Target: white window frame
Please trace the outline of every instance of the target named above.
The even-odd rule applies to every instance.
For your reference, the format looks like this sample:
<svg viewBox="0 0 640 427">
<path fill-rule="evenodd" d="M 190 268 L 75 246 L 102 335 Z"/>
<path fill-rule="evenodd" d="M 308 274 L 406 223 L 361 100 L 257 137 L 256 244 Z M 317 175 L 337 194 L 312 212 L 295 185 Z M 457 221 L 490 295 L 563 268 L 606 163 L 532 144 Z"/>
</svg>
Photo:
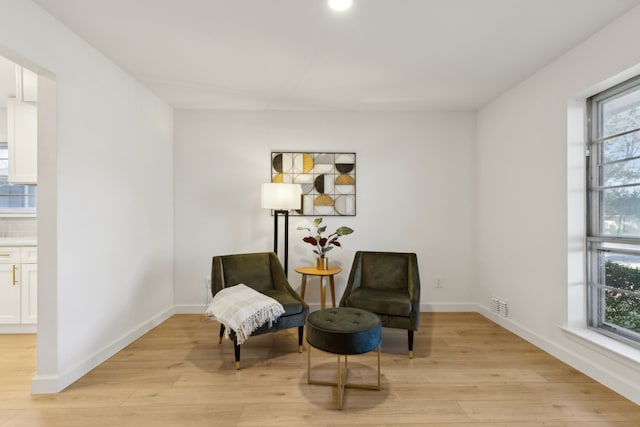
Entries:
<svg viewBox="0 0 640 427">
<path fill-rule="evenodd" d="M 614 100 L 621 95 L 637 91 L 640 96 L 640 75 L 597 94 L 587 100 L 588 128 L 587 171 L 587 235 L 586 239 L 587 257 L 587 313 L 588 327 L 612 338 L 640 348 L 640 333 L 609 322 L 605 319 L 606 300 L 605 296 L 607 292 L 612 292 L 640 297 L 640 292 L 629 292 L 606 284 L 605 265 L 605 257 L 613 255 L 640 259 L 640 236 L 615 236 L 605 230 L 603 210 L 603 191 L 626 186 L 640 189 L 640 181 L 621 185 L 605 184 L 603 174 L 603 148 L 606 143 L 614 138 L 632 134 L 640 135 L 640 129 L 626 129 L 617 134 L 602 136 L 602 104 Z M 630 161 L 640 156 L 625 157 L 620 163 Z"/>
<path fill-rule="evenodd" d="M 0 207 L 0 217 L 36 217 L 36 211 L 37 189 L 34 196 L 34 207 L 28 207 L 4 208 Z M 0 142 L 0 149 L 8 149 L 8 145 L 7 142 Z M 0 179 L 4 181 L 8 180 L 8 175 L 0 175 Z M 28 184 L 14 184 L 26 187 L 35 187 L 34 185 Z M 0 197 L 4 197 L 1 193 Z M 25 200 L 26 203 L 26 197 Z"/>
</svg>

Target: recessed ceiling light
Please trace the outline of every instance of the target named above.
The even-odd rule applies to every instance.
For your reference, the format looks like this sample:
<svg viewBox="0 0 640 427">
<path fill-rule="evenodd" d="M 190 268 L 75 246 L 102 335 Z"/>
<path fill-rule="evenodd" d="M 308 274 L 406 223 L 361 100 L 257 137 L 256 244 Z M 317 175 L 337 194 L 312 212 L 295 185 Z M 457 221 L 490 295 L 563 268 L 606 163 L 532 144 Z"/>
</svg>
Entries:
<svg viewBox="0 0 640 427">
<path fill-rule="evenodd" d="M 352 7 L 353 3 L 353 0 L 329 0 L 328 3 L 330 8 L 335 11 L 343 11 L 347 10 Z"/>
</svg>

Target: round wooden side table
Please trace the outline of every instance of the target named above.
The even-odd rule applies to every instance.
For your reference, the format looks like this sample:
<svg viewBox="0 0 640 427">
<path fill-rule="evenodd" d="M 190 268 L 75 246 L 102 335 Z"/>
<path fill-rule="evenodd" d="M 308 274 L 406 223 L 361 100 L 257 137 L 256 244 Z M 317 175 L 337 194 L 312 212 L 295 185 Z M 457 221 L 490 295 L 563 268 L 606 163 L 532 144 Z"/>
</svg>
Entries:
<svg viewBox="0 0 640 427">
<path fill-rule="evenodd" d="M 321 309 L 325 309 L 326 292 L 326 288 L 324 284 L 324 278 L 329 276 L 329 281 L 331 294 L 331 298 L 333 307 L 336 307 L 335 298 L 335 292 L 334 275 L 339 273 L 342 271 L 340 267 L 330 267 L 326 270 L 322 270 L 315 267 L 301 267 L 294 270 L 302 275 L 301 288 L 301 296 L 304 300 L 307 278 L 309 276 L 317 276 L 320 278 L 321 294 Z"/>
</svg>

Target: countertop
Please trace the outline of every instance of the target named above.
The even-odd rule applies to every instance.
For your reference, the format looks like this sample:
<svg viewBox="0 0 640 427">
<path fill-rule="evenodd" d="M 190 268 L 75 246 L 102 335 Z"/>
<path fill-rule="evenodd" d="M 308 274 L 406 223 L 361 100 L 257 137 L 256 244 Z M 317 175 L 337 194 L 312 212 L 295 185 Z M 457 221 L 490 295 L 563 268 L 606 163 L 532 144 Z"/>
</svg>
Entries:
<svg viewBox="0 0 640 427">
<path fill-rule="evenodd" d="M 37 246 L 37 242 L 36 238 L 4 238 L 0 237 L 0 247 L 15 246 Z"/>
</svg>

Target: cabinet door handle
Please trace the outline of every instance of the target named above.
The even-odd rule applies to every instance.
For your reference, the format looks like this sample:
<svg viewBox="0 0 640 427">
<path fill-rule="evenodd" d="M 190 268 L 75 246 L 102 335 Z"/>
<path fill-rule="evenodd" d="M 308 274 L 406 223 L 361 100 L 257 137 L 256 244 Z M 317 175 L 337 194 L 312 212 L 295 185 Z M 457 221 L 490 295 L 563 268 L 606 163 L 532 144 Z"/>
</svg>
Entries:
<svg viewBox="0 0 640 427">
<path fill-rule="evenodd" d="M 13 286 L 17 285 L 16 284 L 16 270 L 17 268 L 15 264 L 13 266 Z"/>
<path fill-rule="evenodd" d="M 12 255 L 9 253 L 0 253 L 0 257 L 8 257 Z"/>
</svg>

